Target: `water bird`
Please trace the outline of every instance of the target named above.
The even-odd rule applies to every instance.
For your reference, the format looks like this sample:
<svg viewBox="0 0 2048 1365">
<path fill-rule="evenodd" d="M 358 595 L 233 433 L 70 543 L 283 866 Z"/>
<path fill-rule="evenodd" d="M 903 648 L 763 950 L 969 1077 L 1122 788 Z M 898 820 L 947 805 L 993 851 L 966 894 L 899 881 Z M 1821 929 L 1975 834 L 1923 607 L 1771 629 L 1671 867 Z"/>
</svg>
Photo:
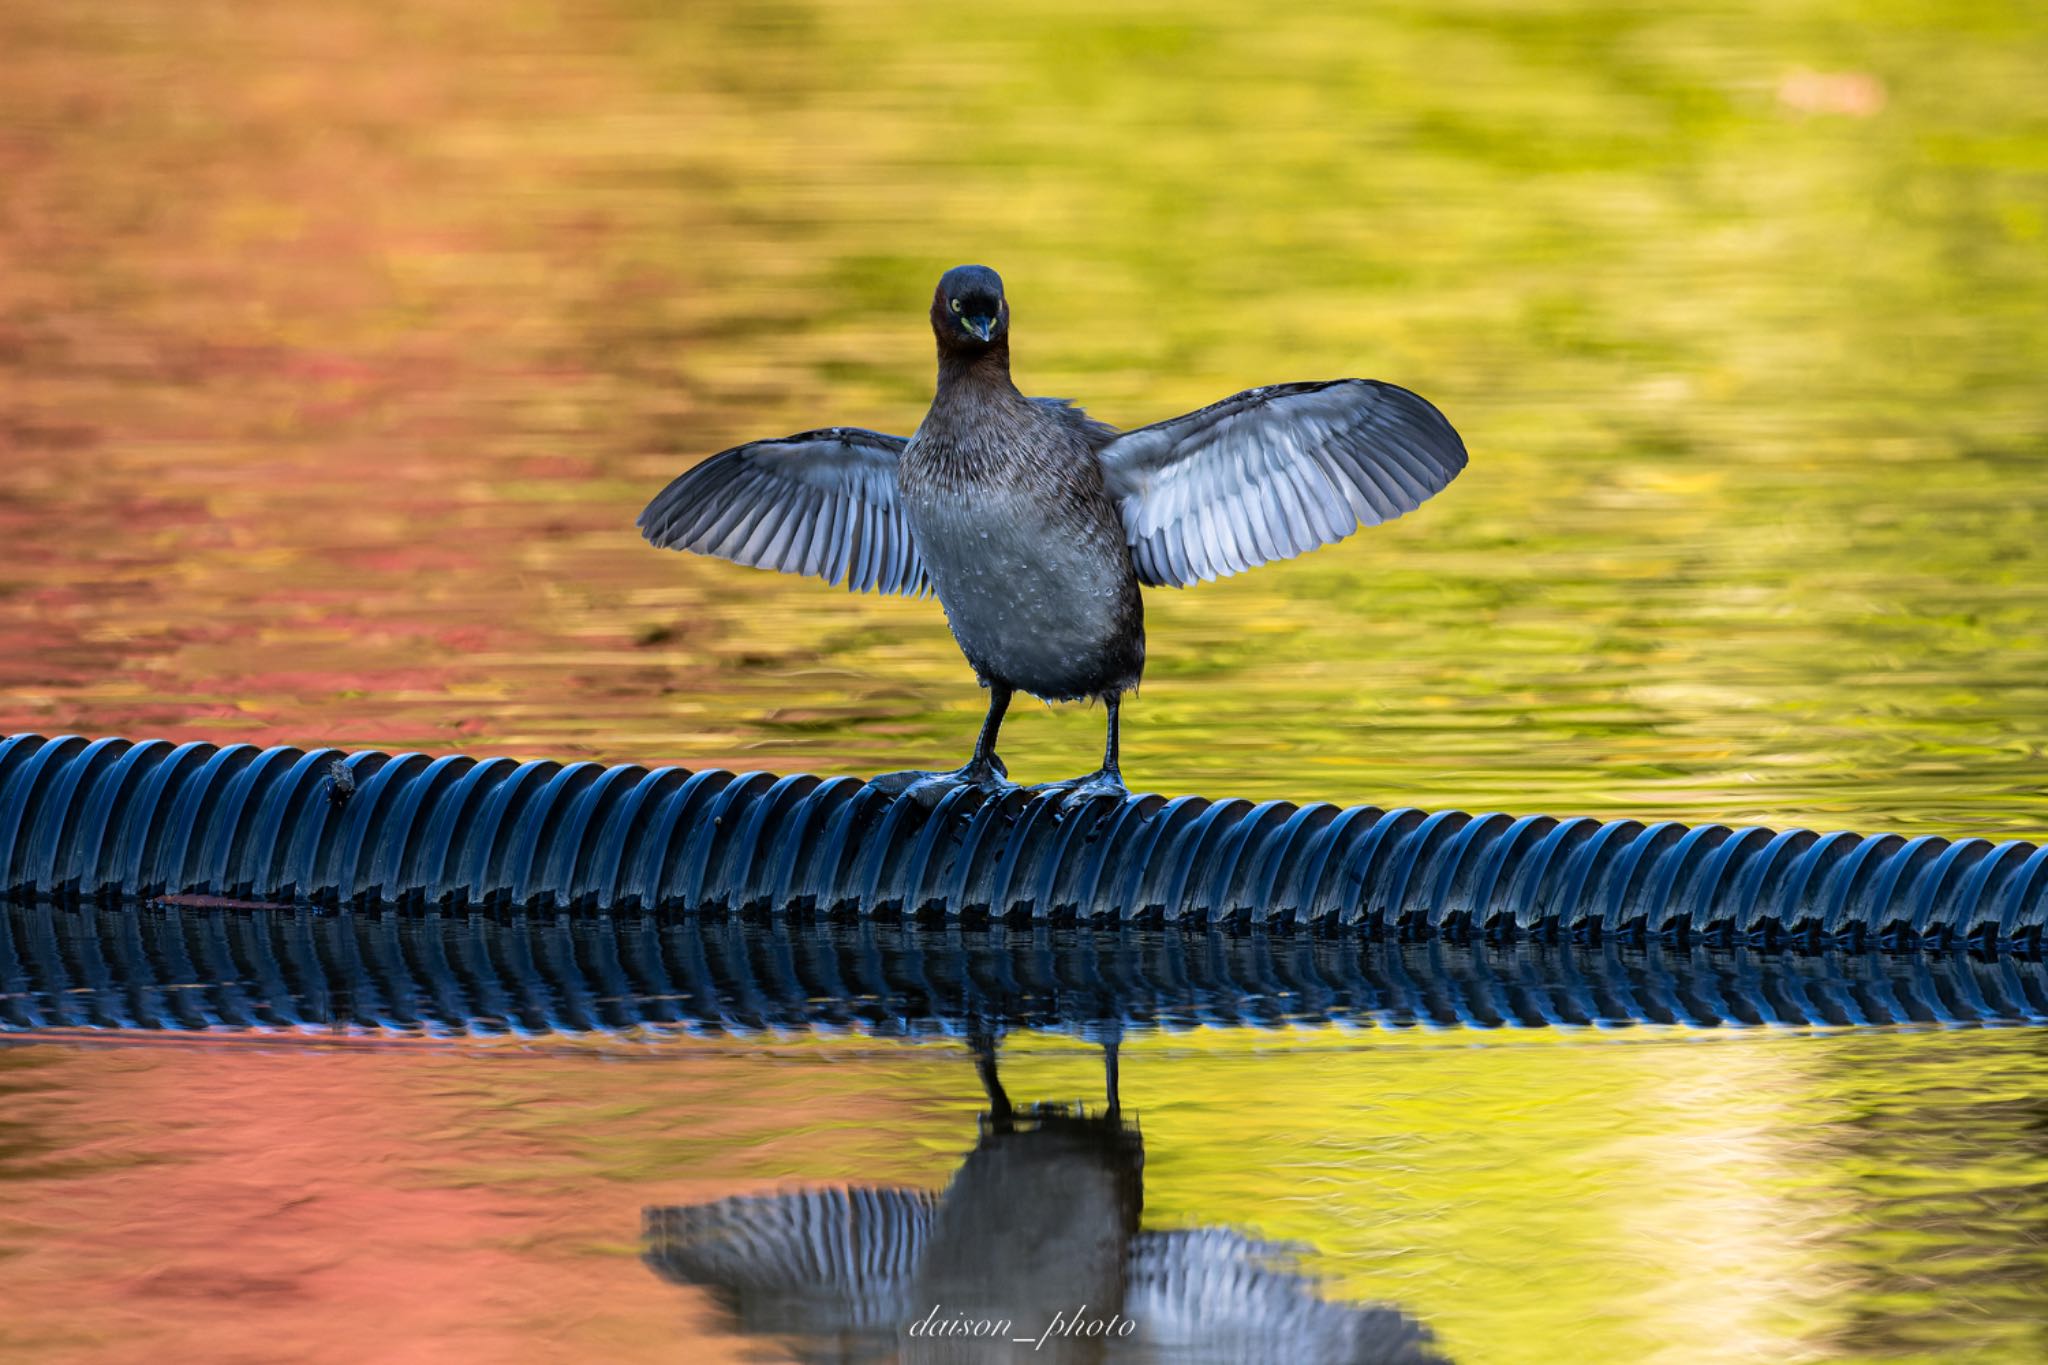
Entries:
<svg viewBox="0 0 2048 1365">
<path fill-rule="evenodd" d="M 1442 1361 L 1429 1328 L 1395 1307 L 1330 1300 L 1294 1264 L 1301 1250 L 1219 1226 L 1142 1230 L 1143 1136 L 1120 1112 L 1113 1043 L 1106 1048 L 1108 1109 L 1092 1113 L 1075 1104 L 1013 1105 L 998 1078 L 993 1036 L 981 1031 L 969 1039 L 990 1107 L 980 1116 L 979 1139 L 942 1192 L 877 1185 L 798 1190 L 643 1210 L 643 1259 L 664 1280 L 706 1290 L 743 1332 L 772 1336 L 804 1361 L 1290 1362 L 1294 1365 L 1423 1365 Z"/>
<path fill-rule="evenodd" d="M 1010 378 L 1011 311 L 1000 275 L 984 265 L 946 270 L 929 309 L 939 366 L 931 408 L 911 438 L 840 426 L 740 445 L 711 456 L 676 478 L 649 502 L 637 523 L 648 542 L 869 591 L 938 596 L 958 645 L 991 698 L 971 759 L 954 772 L 901 771 L 874 779 L 886 791 L 937 783 L 1007 787 L 1007 769 L 996 753 L 1000 725 L 1017 690 L 1051 701 L 1102 699 L 1108 728 L 1100 769 L 1043 787 L 1082 796 L 1125 794 L 1119 751 L 1120 698 L 1139 684 L 1146 658 L 1140 585 L 1185 587 L 1307 552 L 1413 510 L 1448 485 L 1468 461 L 1461 438 L 1437 408 L 1410 390 L 1357 378 L 1258 386 L 1184 415 L 1122 432 L 1064 399 L 1025 397 Z"/>
</svg>

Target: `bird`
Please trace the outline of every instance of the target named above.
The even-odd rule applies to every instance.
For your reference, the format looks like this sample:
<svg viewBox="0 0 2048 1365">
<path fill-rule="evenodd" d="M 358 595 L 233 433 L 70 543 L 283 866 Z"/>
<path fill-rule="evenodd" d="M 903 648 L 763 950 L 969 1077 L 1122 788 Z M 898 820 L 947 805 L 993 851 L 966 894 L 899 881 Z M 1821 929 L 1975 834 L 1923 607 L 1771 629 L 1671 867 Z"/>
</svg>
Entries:
<svg viewBox="0 0 2048 1365">
<path fill-rule="evenodd" d="M 707 1291 L 743 1332 L 772 1336 L 803 1361 L 1230 1362 L 1237 1365 L 1280 1359 L 1305 1365 L 1427 1365 L 1444 1361 L 1430 1329 L 1395 1306 L 1332 1301 L 1298 1265 L 1303 1249 L 1220 1226 L 1148 1231 L 1142 1224 L 1144 1148 L 1141 1132 L 1120 1111 L 1113 1044 L 1106 1048 L 1108 1109 L 1096 1113 L 1067 1103 L 1013 1106 L 998 1078 L 993 1036 L 984 1030 L 969 1037 L 990 1107 L 980 1116 L 978 1141 L 941 1192 L 891 1186 L 844 1186 L 750 1195 L 643 1210 L 643 1260 L 661 1279 Z"/>
<path fill-rule="evenodd" d="M 1012 311 L 1000 274 L 983 264 L 945 270 L 929 304 L 938 362 L 934 399 L 912 437 L 838 426 L 739 445 L 712 455 L 675 478 L 645 506 L 637 525 L 650 544 L 821 579 L 853 590 L 937 597 L 961 651 L 990 698 L 970 760 L 952 772 L 903 771 L 872 779 L 885 792 L 957 783 L 998 790 L 1011 785 L 996 748 L 1005 713 L 1019 690 L 1050 702 L 1101 699 L 1107 712 L 1103 762 L 1093 773 L 1037 787 L 1078 798 L 1127 795 L 1120 757 L 1120 700 L 1140 684 L 1146 657 L 1142 587 L 1186 587 L 1305 553 L 1411 511 L 1444 489 L 1468 463 L 1463 440 L 1435 405 L 1396 384 L 1355 378 L 1258 386 L 1186 414 L 1122 432 L 1064 398 L 1026 397 L 1011 379 Z"/>
</svg>

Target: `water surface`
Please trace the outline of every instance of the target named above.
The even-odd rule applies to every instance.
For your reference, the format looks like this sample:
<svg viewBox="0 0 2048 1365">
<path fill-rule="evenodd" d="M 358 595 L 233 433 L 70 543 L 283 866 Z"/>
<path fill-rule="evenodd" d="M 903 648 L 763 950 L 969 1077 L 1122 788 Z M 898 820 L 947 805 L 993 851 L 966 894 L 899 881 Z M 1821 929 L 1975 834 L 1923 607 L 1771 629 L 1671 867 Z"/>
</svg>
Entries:
<svg viewBox="0 0 2048 1365">
<path fill-rule="evenodd" d="M 621 0 L 236 5 L 18 0 L 0 22 L 0 705 L 7 727 L 865 772 L 958 762 L 982 705 L 932 603 L 850 600 L 815 583 L 645 549 L 631 527 L 640 505 L 686 463 L 740 439 L 841 422 L 908 432 L 930 395 L 926 299 L 939 270 L 963 258 L 994 263 L 1012 287 L 1021 380 L 1135 425 L 1261 382 L 1363 373 L 1416 387 L 1457 421 L 1472 469 L 1420 514 L 1297 562 L 1150 601 L 1151 669 L 1128 721 L 1132 781 L 1167 792 L 1998 835 L 2048 830 L 2040 768 L 2048 657 L 2041 485 L 2048 211 L 2048 19 L 2038 7 L 1844 4 L 1533 6 L 1489 0 L 1290 11 L 1159 0 L 1105 10 L 1064 0 L 1001 16 L 929 1 L 652 4 Z M 1005 736 L 1019 777 L 1054 778 L 1091 764 L 1100 716 L 1024 710 Z"/>
<path fill-rule="evenodd" d="M 1135 1037 L 1122 1044 L 1121 1099 L 1143 1133 L 1143 1224 L 1149 1229 L 1219 1227 L 1305 1243 L 1325 1297 L 1394 1306 L 1430 1326 L 1447 1356 L 1474 1361 L 2038 1359 L 2046 1346 L 2042 1114 L 2048 1110 L 2042 1031 L 1353 1033 L 1324 1027 Z M 639 1259 L 642 1210 L 800 1187 L 878 1185 L 940 1191 L 975 1143 L 984 1096 L 961 1046 L 799 1036 L 762 1044 L 674 1040 L 650 1047 L 237 1041 L 46 1042 L 1 1049 L 0 1280 L 8 1306 L 0 1347 L 34 1360 L 499 1360 L 784 1358 L 777 1338 L 740 1338 L 706 1293 L 659 1280 Z M 1014 1100 L 1102 1101 L 1099 1052 L 1078 1040 L 1024 1037 L 1003 1046 L 1002 1081 Z"/>
<path fill-rule="evenodd" d="M 1261 382 L 1362 373 L 1424 392 L 1465 432 L 1472 468 L 1420 514 L 1297 562 L 1148 602 L 1152 667 L 1126 722 L 1133 783 L 1169 792 L 2013 837 L 2048 832 L 2040 718 L 2048 700 L 2040 378 L 2048 357 L 2048 9 L 1913 1 L 1570 6 L 1493 1 L 1256 9 L 1204 0 L 994 10 L 927 0 L 502 0 L 8 1 L 0 24 L 0 728 L 858 772 L 958 762 L 982 704 L 931 603 L 876 601 L 640 545 L 633 515 L 682 466 L 733 441 L 838 422 L 909 431 L 929 396 L 928 288 L 944 266 L 981 259 L 1010 282 L 1021 380 L 1135 425 Z M 643 1212 L 798 1186 L 946 1187 L 988 1105 L 964 1046 L 806 1020 L 712 1036 L 584 1040 L 536 1019 L 525 1038 L 410 1039 L 348 1001 L 335 1038 L 231 1026 L 225 1001 L 262 997 L 148 956 L 140 920 L 97 960 L 149 960 L 150 1019 L 62 939 L 63 980 L 6 983 L 5 1017 L 70 1000 L 0 1048 L 0 1353 L 50 1361 L 719 1359 L 808 1348 L 740 1334 L 707 1292 L 662 1280 L 640 1261 Z M 1144 1229 L 1217 1228 L 1298 1241 L 1326 1299 L 1398 1309 L 1460 1361 L 2039 1360 L 2047 1351 L 2043 1031 L 1993 1028 L 1475 1029 L 1423 1000 L 1438 1029 L 1367 1029 L 1239 984 L 1202 1028 L 1124 1037 L 1121 1094 L 1144 1139 Z M 1100 1049 L 1057 1009 L 1002 1041 L 1013 1098 L 1101 1103 Z M 1022 710 L 1005 733 L 1012 771 L 1030 781 L 1093 765 L 1097 717 Z M 1980 978 L 1963 965 L 1929 995 L 1962 1020 Z M 1913 973 L 1856 969 L 1839 1001 Z M 1729 1001 L 1738 968 L 1687 968 Z"/>
</svg>

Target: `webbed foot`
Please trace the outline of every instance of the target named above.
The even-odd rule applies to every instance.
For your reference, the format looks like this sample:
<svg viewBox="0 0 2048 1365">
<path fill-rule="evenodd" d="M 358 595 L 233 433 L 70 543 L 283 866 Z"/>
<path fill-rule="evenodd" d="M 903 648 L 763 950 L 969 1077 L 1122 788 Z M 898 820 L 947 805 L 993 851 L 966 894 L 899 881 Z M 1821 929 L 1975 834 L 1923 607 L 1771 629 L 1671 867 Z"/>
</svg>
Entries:
<svg viewBox="0 0 2048 1365">
<path fill-rule="evenodd" d="M 934 802 L 955 787 L 968 786 L 996 793 L 1011 789 L 1014 785 L 1007 780 L 1007 768 L 998 757 L 985 761 L 972 761 L 955 770 L 943 771 L 906 770 L 882 774 L 870 779 L 867 785 L 888 795 L 911 795 L 920 800 Z"/>
<path fill-rule="evenodd" d="M 1130 794 L 1118 770 L 1106 768 L 1084 776 L 1053 782 L 1034 785 L 1030 790 L 1035 793 L 1056 794 L 1068 801 L 1082 801 L 1097 797 L 1128 798 Z"/>
</svg>

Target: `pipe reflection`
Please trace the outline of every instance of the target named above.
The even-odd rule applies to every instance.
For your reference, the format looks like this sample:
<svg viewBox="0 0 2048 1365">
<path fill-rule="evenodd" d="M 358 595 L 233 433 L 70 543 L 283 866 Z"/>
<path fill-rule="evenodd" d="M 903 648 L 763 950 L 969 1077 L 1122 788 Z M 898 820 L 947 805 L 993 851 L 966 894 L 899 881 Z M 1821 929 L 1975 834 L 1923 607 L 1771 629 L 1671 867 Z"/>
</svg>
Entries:
<svg viewBox="0 0 2048 1365">
<path fill-rule="evenodd" d="M 1537 1028 L 1638 1023 L 1725 1026 L 2042 1023 L 2048 1020 L 2048 962 L 1957 953 L 1779 953 L 1629 945 L 1397 943 L 1300 934 L 1230 933 L 1184 927 L 958 927 L 637 916 L 323 914 L 308 910 L 54 907 L 0 905 L 0 1032 L 51 1029 L 242 1030 L 499 1035 L 599 1034 L 619 1038 L 817 1029 L 909 1037 L 964 1035 L 977 1023 L 1096 1036 L 1117 1028 L 1270 1027 L 1299 1023 Z"/>
<path fill-rule="evenodd" d="M 1441 1362 L 1429 1329 L 1394 1307 L 1327 1300 L 1294 1261 L 1299 1249 L 1254 1239 L 1227 1228 L 1142 1231 L 1144 1145 L 1140 1130 L 1120 1109 L 1116 1043 L 1104 1043 L 1104 1110 L 1052 1103 L 1013 1104 L 999 1078 L 993 1037 L 977 1032 L 972 1051 L 987 1100 L 977 1141 L 942 1192 L 860 1186 L 734 1197 L 696 1205 L 648 1208 L 644 1214 L 645 1261 L 664 1280 L 706 1290 L 741 1333 L 775 1337 L 801 1361 L 993 1361 L 1400 1362 Z"/>
</svg>

